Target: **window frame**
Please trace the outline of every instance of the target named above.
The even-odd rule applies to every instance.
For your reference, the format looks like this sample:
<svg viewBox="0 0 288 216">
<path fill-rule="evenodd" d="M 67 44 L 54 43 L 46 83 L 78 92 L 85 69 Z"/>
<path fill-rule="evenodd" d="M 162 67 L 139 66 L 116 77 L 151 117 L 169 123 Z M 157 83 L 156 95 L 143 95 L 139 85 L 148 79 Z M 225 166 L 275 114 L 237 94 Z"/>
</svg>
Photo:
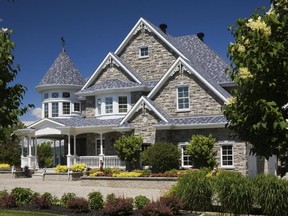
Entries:
<svg viewBox="0 0 288 216">
<path fill-rule="evenodd" d="M 119 95 L 118 98 L 118 113 L 127 113 L 128 111 L 128 96 L 123 95 Z M 124 98 L 126 99 L 126 103 L 120 103 L 120 98 Z M 119 111 L 123 109 L 124 109 L 126 110 L 124 111 Z M 120 107 L 121 106 L 123 107 Z"/>
<path fill-rule="evenodd" d="M 47 92 L 43 94 L 43 98 L 46 99 L 50 98 L 49 97 L 49 93 Z"/>
<path fill-rule="evenodd" d="M 220 159 L 221 167 L 224 168 L 228 168 L 232 169 L 236 168 L 234 166 L 234 158 L 233 143 L 229 142 L 221 142 L 223 143 L 218 143 L 220 146 Z M 231 154 L 223 154 L 223 147 L 231 147 Z M 233 163 L 231 164 L 227 164 L 229 165 L 223 164 L 224 161 L 227 161 L 229 163 L 229 161 Z M 231 157 L 233 158 L 229 160 L 229 159 L 224 160 L 223 157 Z"/>
<path fill-rule="evenodd" d="M 62 97 L 65 98 L 70 98 L 70 92 L 62 92 Z"/>
<path fill-rule="evenodd" d="M 62 114 L 65 115 L 70 115 L 71 113 L 71 106 L 70 102 L 62 102 Z M 69 106 L 66 106 L 67 105 Z M 70 112 L 67 112 L 68 111 Z"/>
<path fill-rule="evenodd" d="M 185 154 L 185 152 L 186 148 L 189 143 L 190 142 L 181 142 L 183 143 L 179 143 L 178 145 L 181 150 L 181 167 L 186 168 L 190 168 L 194 165 L 192 163 L 192 159 L 191 155 Z M 185 162 L 187 158 L 189 163 L 190 162 L 191 163 L 185 164 Z"/>
<path fill-rule="evenodd" d="M 81 104 L 79 102 L 75 102 L 73 104 L 74 107 L 73 107 L 73 110 L 74 112 L 80 112 L 81 111 Z M 76 110 L 75 108 L 78 106 L 79 109 Z M 76 106 L 76 105 L 78 105 Z"/>
<path fill-rule="evenodd" d="M 53 102 L 51 103 L 52 109 L 52 114 L 51 112 L 52 117 L 58 117 L 59 115 L 59 103 L 57 102 Z M 57 108 L 57 112 L 58 113 L 54 112 L 55 111 L 54 108 L 55 108 L 54 105 L 58 105 L 56 106 Z"/>
<path fill-rule="evenodd" d="M 177 86 L 176 90 L 177 102 L 177 111 L 190 111 L 190 97 L 189 86 L 187 85 L 180 85 L 182 86 Z M 179 97 L 179 92 L 180 94 L 179 89 L 181 88 L 187 88 L 187 94 L 188 94 L 187 96 L 183 96 Z M 184 107 L 184 105 L 187 104 L 183 102 L 181 103 L 178 101 L 181 100 L 186 100 L 184 99 L 188 99 L 187 103 L 188 107 Z M 184 104 L 182 109 L 181 107 L 180 109 L 179 105 L 182 104 Z M 185 92 L 184 93 L 185 95 Z"/>
<path fill-rule="evenodd" d="M 59 92 L 52 92 L 51 97 L 54 98 L 59 98 Z"/>
<path fill-rule="evenodd" d="M 112 114 L 114 113 L 114 109 L 112 108 L 114 108 L 113 103 L 114 101 L 113 96 L 106 96 L 105 99 L 105 114 Z M 107 102 L 108 100 L 112 100 L 111 101 L 111 104 L 110 101 L 109 102 L 108 104 Z"/>
<path fill-rule="evenodd" d="M 44 103 L 44 118 L 49 118 L 49 103 Z"/>
<path fill-rule="evenodd" d="M 139 48 L 139 58 L 148 58 L 149 56 L 149 47 L 147 46 L 143 46 Z"/>
</svg>

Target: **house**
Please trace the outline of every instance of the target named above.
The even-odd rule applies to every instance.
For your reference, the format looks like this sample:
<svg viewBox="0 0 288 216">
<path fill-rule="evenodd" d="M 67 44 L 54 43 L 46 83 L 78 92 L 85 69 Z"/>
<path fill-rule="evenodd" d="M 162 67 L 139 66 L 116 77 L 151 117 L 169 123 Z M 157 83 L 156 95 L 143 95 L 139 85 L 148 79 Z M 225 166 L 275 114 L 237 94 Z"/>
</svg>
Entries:
<svg viewBox="0 0 288 216">
<path fill-rule="evenodd" d="M 169 141 L 180 147 L 182 152 L 181 167 L 186 168 L 191 167 L 191 157 L 185 154 L 185 148 L 192 136 L 196 134 L 211 135 L 217 139 L 216 151 L 219 168 L 237 170 L 246 175 L 251 175 L 259 171 L 259 159 L 249 155 L 249 149 L 245 143 L 231 137 L 229 130 L 224 126 L 227 122 L 222 112 L 221 108 L 230 96 L 231 90 L 234 86 L 230 78 L 224 71 L 230 66 L 203 42 L 204 33 L 179 37 L 173 37 L 167 33 L 167 25 L 163 24 L 158 27 L 141 17 L 114 53 L 109 52 L 87 81 L 83 78 L 64 49 L 60 53 L 51 67 L 36 88 L 42 97 L 42 119 L 24 129 L 14 132 L 22 138 L 22 147 L 21 166 L 37 167 L 37 139 L 48 139 L 53 140 L 54 146 L 59 146 L 58 151 L 54 151 L 54 164 L 66 164 L 70 166 L 76 163 L 84 163 L 92 167 L 99 167 L 102 162 L 105 167 L 125 167 L 125 163 L 119 159 L 113 145 L 115 141 L 123 134 L 132 134 L 139 135 L 143 138 L 145 147 L 159 141 Z M 275 161 L 265 168 L 275 173 Z M 26 142 L 28 151 L 25 155 L 23 146 Z"/>
</svg>

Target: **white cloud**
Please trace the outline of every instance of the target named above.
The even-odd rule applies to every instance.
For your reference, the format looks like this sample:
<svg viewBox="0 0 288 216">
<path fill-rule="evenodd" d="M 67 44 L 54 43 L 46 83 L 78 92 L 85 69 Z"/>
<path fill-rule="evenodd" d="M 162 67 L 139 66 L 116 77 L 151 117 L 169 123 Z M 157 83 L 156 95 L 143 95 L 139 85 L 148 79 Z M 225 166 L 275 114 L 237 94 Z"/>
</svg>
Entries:
<svg viewBox="0 0 288 216">
<path fill-rule="evenodd" d="M 42 114 L 42 109 L 39 107 L 37 107 L 33 110 L 32 111 L 31 115 L 35 116 L 37 119 L 40 119 Z"/>
</svg>

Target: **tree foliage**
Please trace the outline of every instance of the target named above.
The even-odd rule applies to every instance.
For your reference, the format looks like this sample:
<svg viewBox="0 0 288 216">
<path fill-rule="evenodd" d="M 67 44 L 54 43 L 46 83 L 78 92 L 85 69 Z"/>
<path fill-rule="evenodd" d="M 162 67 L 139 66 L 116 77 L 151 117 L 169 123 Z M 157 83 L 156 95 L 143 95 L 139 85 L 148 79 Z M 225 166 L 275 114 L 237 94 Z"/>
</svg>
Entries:
<svg viewBox="0 0 288 216">
<path fill-rule="evenodd" d="M 114 143 L 114 147 L 115 149 L 118 153 L 119 158 L 122 160 L 124 160 L 129 163 L 134 164 L 136 163 L 140 155 L 141 148 L 143 143 L 143 141 L 142 137 L 133 135 L 127 136 L 123 135 Z M 130 169 L 129 166 L 128 169 Z"/>
<path fill-rule="evenodd" d="M 13 65 L 14 57 L 12 53 L 15 46 L 14 42 L 11 41 L 10 37 L 12 33 L 12 30 L 2 28 L 0 31 L 0 92 L 1 103 L 0 108 L 0 127 L 6 128 L 7 127 L 17 123 L 18 117 L 26 113 L 28 109 L 33 107 L 33 105 L 29 105 L 26 107 L 22 106 L 23 95 L 26 91 L 26 89 L 23 85 L 19 84 L 15 84 L 13 83 L 20 68 L 18 65 L 16 66 Z"/>
<path fill-rule="evenodd" d="M 214 154 L 213 149 L 215 145 L 216 141 L 217 140 L 211 136 L 213 135 L 209 135 L 208 137 L 201 135 L 193 135 L 188 145 L 187 144 L 186 150 L 187 154 L 191 155 L 192 159 L 193 165 L 196 168 L 202 168 L 206 167 L 211 168 L 215 167 L 216 163 L 215 155 Z"/>
<path fill-rule="evenodd" d="M 147 149 L 143 151 L 142 156 L 142 162 L 145 164 L 152 166 L 152 169 L 151 169 L 153 173 L 163 173 L 170 170 L 175 169 L 179 169 L 180 163 L 181 152 L 177 146 L 171 143 L 161 142 L 159 142 L 152 145 Z"/>
<path fill-rule="evenodd" d="M 51 142 L 47 141 L 49 142 L 44 142 L 37 146 L 37 148 L 38 162 L 40 167 L 52 167 L 53 165 L 53 154 L 51 146 Z"/>
<path fill-rule="evenodd" d="M 235 43 L 231 43 L 228 48 L 228 54 L 230 58 L 232 70 L 230 73 L 232 80 L 236 83 L 237 87 L 232 93 L 233 97 L 229 99 L 226 105 L 224 105 L 224 113 L 228 120 L 228 127 L 237 134 L 239 138 L 252 144 L 252 153 L 265 157 L 267 160 L 271 155 L 276 155 L 281 163 L 283 174 L 288 170 L 288 142 L 287 117 L 288 89 L 288 54 L 287 50 L 288 44 L 288 5 L 287 0 L 273 0 L 269 11 L 265 13 L 265 9 L 258 9 L 251 17 L 243 19 L 238 19 L 235 26 L 231 28 L 231 32 L 235 39 Z"/>
<path fill-rule="evenodd" d="M 20 163 L 20 148 L 19 144 L 20 140 L 17 136 L 13 135 L 13 131 L 24 128 L 24 124 L 19 121 L 11 127 L 8 127 L 4 128 L 0 127 L 0 163 L 7 163 L 11 165 L 13 164 L 15 165 L 19 165 Z"/>
</svg>

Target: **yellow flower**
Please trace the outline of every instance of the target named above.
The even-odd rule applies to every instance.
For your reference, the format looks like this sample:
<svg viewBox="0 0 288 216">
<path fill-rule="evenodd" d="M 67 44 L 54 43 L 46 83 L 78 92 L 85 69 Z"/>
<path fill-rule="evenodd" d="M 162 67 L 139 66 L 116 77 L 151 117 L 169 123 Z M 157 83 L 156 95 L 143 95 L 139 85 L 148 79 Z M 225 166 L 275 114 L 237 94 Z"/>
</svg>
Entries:
<svg viewBox="0 0 288 216">
<path fill-rule="evenodd" d="M 243 45 L 239 44 L 238 48 L 238 52 L 242 53 L 245 52 L 246 49 L 245 48 Z"/>
<path fill-rule="evenodd" d="M 236 101 L 236 97 L 231 97 L 229 98 L 228 98 L 225 104 L 228 105 L 234 104 Z"/>
<path fill-rule="evenodd" d="M 250 72 L 247 67 L 240 67 L 239 70 L 239 74 L 240 78 L 243 78 L 244 79 L 253 77 L 251 73 Z"/>
<path fill-rule="evenodd" d="M 271 35 L 271 30 L 270 26 L 266 26 L 268 25 L 263 21 L 261 17 L 259 16 L 257 20 L 249 19 L 247 24 L 246 22 L 246 26 L 250 28 L 254 31 L 257 31 L 262 30 L 264 34 L 264 35 L 268 36 Z"/>
</svg>

